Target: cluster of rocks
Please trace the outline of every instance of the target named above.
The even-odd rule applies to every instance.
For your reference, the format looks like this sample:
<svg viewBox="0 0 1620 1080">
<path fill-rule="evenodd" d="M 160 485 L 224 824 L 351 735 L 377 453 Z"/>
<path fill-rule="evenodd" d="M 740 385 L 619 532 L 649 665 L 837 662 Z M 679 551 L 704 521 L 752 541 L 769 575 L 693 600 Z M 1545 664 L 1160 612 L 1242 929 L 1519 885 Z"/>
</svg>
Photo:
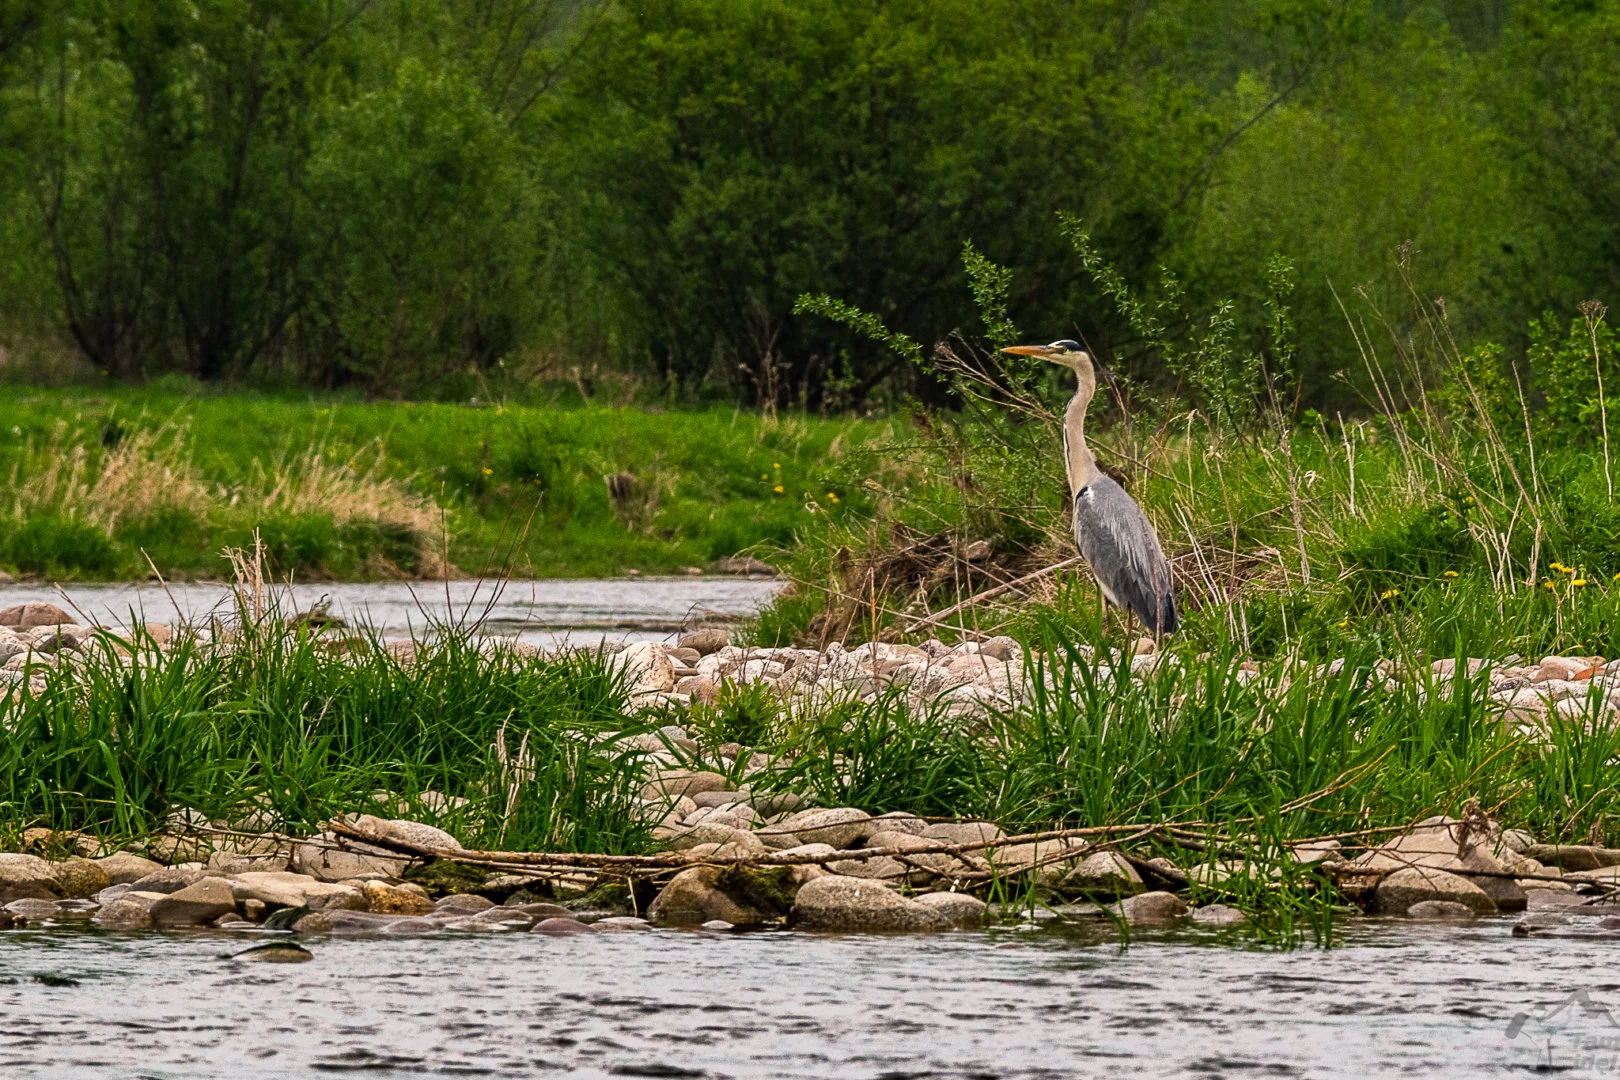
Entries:
<svg viewBox="0 0 1620 1080">
<path fill-rule="evenodd" d="M 1018 703 L 1029 689 L 1022 645 L 1008 636 L 948 645 L 933 639 L 918 645 L 870 642 L 849 650 L 836 641 L 824 649 L 741 647 L 731 644 L 727 631 L 707 627 L 681 636 L 674 647 L 645 641 L 625 646 L 606 644 L 630 678 L 634 709 L 715 702 L 723 685 L 764 685 L 795 707 L 813 709 L 835 698 L 870 698 L 899 687 L 918 705 L 940 704 L 949 716 L 970 715 Z M 1132 662 L 1137 671 L 1149 670 L 1157 662 L 1152 639 L 1142 639 Z"/>
<path fill-rule="evenodd" d="M 836 641 L 824 649 L 744 647 L 733 645 L 724 630 L 704 629 L 683 635 L 675 646 L 645 642 L 624 646 L 605 644 L 630 676 L 633 709 L 715 702 L 723 686 L 765 686 L 792 708 L 811 712 L 832 700 L 851 697 L 868 699 L 901 688 L 916 707 L 939 706 L 948 717 L 970 717 L 1017 706 L 1032 695 L 1034 674 L 1021 645 L 1009 636 L 949 645 L 933 639 L 916 645 L 872 641 L 849 650 Z M 1593 656 L 1547 656 L 1532 666 L 1514 657 L 1498 662 L 1469 658 L 1464 669 L 1469 676 L 1489 675 L 1492 702 L 1527 734 L 1540 732 L 1548 715 L 1587 716 L 1595 696 L 1599 710 L 1620 713 L 1620 661 Z M 1400 676 L 1427 678 L 1444 692 L 1458 668 L 1455 659 L 1433 661 L 1428 673 L 1401 672 L 1393 662 L 1381 661 L 1373 674 L 1393 691 Z M 1130 646 L 1128 661 L 1133 677 L 1143 678 L 1161 665 L 1178 663 L 1174 657 L 1160 654 L 1153 639 L 1144 637 Z M 1239 682 L 1262 684 L 1268 679 L 1283 690 L 1302 673 L 1282 668 L 1267 671 L 1247 660 L 1233 673 Z M 1343 659 L 1305 669 L 1308 678 L 1334 676 L 1344 669 Z M 1113 664 L 1128 662 L 1117 656 L 1098 658 L 1097 678 L 1110 678 Z M 1090 646 L 1079 650 L 1091 657 Z"/>
<path fill-rule="evenodd" d="M 1466 661 L 1468 673 L 1476 675 L 1488 669 L 1492 698 L 1503 707 L 1505 721 L 1531 731 L 1538 730 L 1549 716 L 1576 717 L 1588 715 L 1594 707 L 1603 712 L 1620 712 L 1620 660 L 1607 661 L 1601 656 L 1545 656 L 1538 664 L 1528 665 L 1514 662 L 1494 664 L 1476 658 Z M 1456 661 L 1445 660 L 1434 663 L 1435 674 L 1448 676 L 1456 669 Z"/>
<path fill-rule="evenodd" d="M 425 823 L 362 815 L 346 820 L 347 830 L 377 841 L 369 844 L 326 833 L 305 840 L 209 838 L 186 832 L 184 814 L 169 835 L 213 846 L 205 860 L 165 864 L 127 850 L 95 858 L 75 854 L 52 860 L 29 854 L 0 854 L 0 927 L 88 921 L 109 930 L 266 927 L 307 933 L 422 934 L 445 932 L 529 932 L 558 935 L 679 927 L 731 930 L 781 925 L 838 932 L 935 932 L 983 925 L 989 909 L 972 891 L 998 879 L 1034 888 L 1049 918 L 1224 926 L 1247 922 L 1243 913 L 1219 902 L 1192 907 L 1184 894 L 1218 896 L 1234 876 L 1276 877 L 1277 866 L 1232 861 L 1145 859 L 1071 837 L 1014 844 L 989 822 L 929 822 L 900 812 L 873 816 L 855 807 L 801 808 L 793 797 L 730 789 L 720 773 L 668 767 L 654 776 L 643 795 L 665 848 L 693 859 L 635 905 L 636 891 L 622 889 L 610 898 L 574 883 L 538 884 L 534 878 L 504 874 L 464 879 L 439 898 L 408 876 L 413 862 L 399 847 L 453 854 L 462 850 L 453 836 Z M 1353 857 L 1334 841 L 1296 847 L 1287 857 L 1319 867 L 1369 913 L 1423 919 L 1464 919 L 1503 912 L 1530 912 L 1516 933 L 1561 932 L 1576 910 L 1602 916 L 1593 901 L 1620 889 L 1620 851 L 1585 845 L 1547 845 L 1487 821 L 1435 817 Z M 30 840 L 54 848 L 93 846 L 88 838 L 34 829 Z M 755 856 L 787 856 L 781 865 L 759 865 Z M 287 960 L 298 956 L 267 953 L 254 959 Z M 243 842 L 261 847 L 244 855 Z"/>
</svg>

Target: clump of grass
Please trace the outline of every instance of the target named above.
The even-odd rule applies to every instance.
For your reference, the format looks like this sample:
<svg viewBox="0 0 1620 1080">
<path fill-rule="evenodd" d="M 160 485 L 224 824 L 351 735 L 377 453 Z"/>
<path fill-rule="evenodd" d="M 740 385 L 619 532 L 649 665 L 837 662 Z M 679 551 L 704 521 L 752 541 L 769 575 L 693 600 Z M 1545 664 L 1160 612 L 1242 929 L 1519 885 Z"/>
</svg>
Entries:
<svg viewBox="0 0 1620 1080">
<path fill-rule="evenodd" d="M 255 460 L 256 474 L 231 497 L 232 507 L 252 520 L 299 519 L 328 521 L 340 534 L 370 527 L 382 536 L 395 538 L 395 554 L 404 547 L 405 572 L 414 577 L 437 577 L 455 571 L 442 557 L 442 519 L 433 499 L 411 489 L 412 478 L 389 475 L 387 449 L 379 439 L 368 454 L 360 451 L 346 458 L 314 443 L 293 461 L 278 460 L 268 467 Z M 384 566 L 396 576 L 401 568 L 386 560 Z M 376 551 L 372 557 L 386 559 L 386 551 Z"/>
<path fill-rule="evenodd" d="M 1455 812 L 1476 796 L 1492 815 L 1546 837 L 1575 837 L 1620 811 L 1620 783 L 1612 769 L 1620 753 L 1620 734 L 1594 716 L 1555 721 L 1534 737 L 1504 724 L 1489 694 L 1489 670 L 1452 679 L 1409 678 L 1387 682 L 1376 652 L 1353 648 L 1333 673 L 1288 657 L 1250 674 L 1234 640 L 1200 657 L 1191 645 L 1175 647 L 1150 673 L 1133 681 L 1124 666 L 1091 657 L 1058 622 L 1044 622 L 1025 657 L 1032 694 L 1021 704 L 968 721 L 914 705 L 899 692 L 833 707 L 786 739 L 782 783 L 804 786 L 827 804 L 992 819 L 1013 830 L 1178 821 L 1213 823 L 1238 833 L 1264 835 L 1273 848 L 1305 838 L 1370 827 L 1402 825 L 1430 814 Z"/>
<path fill-rule="evenodd" d="M 171 512 L 202 514 L 214 498 L 187 453 L 185 429 L 171 425 L 132 430 L 112 421 L 103 426 L 97 447 L 72 432 L 65 421 L 58 421 L 43 442 L 28 441 L 11 465 L 6 494 L 11 517 L 19 522 L 40 514 L 81 521 L 111 536 L 119 524 Z"/>
<path fill-rule="evenodd" d="M 638 800 L 643 757 L 620 744 L 645 728 L 626 717 L 623 677 L 589 654 L 538 660 L 504 648 L 491 650 L 448 627 L 406 664 L 371 638 L 357 637 L 337 643 L 291 629 L 272 614 L 261 621 L 249 618 L 214 645 L 183 637 L 167 653 L 140 647 L 130 656 L 110 639 L 93 647 L 73 673 L 50 671 L 40 693 L 19 682 L 0 687 L 0 832 L 15 833 L 33 824 L 78 829 L 112 838 L 149 836 L 180 806 L 229 821 L 248 808 L 265 808 L 295 831 L 311 831 L 333 814 L 373 809 L 374 792 L 417 806 L 427 791 L 451 797 L 438 822 L 469 846 L 516 846 L 547 850 L 638 851 L 648 842 Z"/>
</svg>

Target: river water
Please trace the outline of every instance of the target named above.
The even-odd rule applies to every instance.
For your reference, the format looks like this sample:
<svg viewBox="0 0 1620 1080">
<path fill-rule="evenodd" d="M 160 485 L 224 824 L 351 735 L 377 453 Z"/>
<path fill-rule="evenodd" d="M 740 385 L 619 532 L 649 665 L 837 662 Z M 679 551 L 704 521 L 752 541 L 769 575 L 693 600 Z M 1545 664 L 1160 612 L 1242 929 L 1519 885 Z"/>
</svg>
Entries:
<svg viewBox="0 0 1620 1080">
<path fill-rule="evenodd" d="M 174 1078 L 360 1076 L 921 1078 L 1502 1076 L 1541 1071 L 1584 1077 L 1620 1073 L 1620 982 L 1613 945 L 1595 939 L 1513 939 L 1510 918 L 1461 926 L 1366 920 L 1344 927 L 1339 948 L 1278 951 L 1207 931 L 1138 935 L 1127 950 L 1102 932 L 1014 929 L 909 937 L 667 931 L 552 937 L 531 935 L 312 940 L 313 961 L 295 965 L 238 965 L 223 956 L 263 939 L 215 932 L 133 935 L 41 930 L 0 933 L 0 1076 Z"/>
<path fill-rule="evenodd" d="M 626 578 L 599 580 L 515 580 L 499 584 L 475 581 L 294 584 L 274 590 L 288 614 L 328 601 L 330 613 L 345 618 L 351 625 L 371 627 L 389 636 L 400 636 L 448 623 L 477 624 L 486 632 L 543 644 L 561 641 L 590 642 L 606 636 L 623 640 L 666 640 L 681 626 L 700 618 L 734 619 L 754 614 L 781 586 L 769 579 L 702 576 L 675 578 Z M 50 602 L 104 625 L 127 625 L 134 619 L 167 623 L 182 619 L 205 623 L 211 613 L 234 613 L 231 593 L 224 584 L 200 582 L 153 584 L 72 584 L 60 587 L 38 584 L 0 585 L 0 608 L 25 602 Z"/>
</svg>

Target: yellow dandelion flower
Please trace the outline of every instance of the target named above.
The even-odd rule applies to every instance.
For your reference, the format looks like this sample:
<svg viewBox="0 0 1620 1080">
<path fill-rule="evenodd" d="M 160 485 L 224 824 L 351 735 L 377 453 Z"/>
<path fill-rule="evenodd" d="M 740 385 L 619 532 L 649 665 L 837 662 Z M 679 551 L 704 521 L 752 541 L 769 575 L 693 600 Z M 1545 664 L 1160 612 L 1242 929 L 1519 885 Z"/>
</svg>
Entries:
<svg viewBox="0 0 1620 1080">
<path fill-rule="evenodd" d="M 1584 578 L 1576 578 L 1570 583 L 1575 587 L 1583 587 L 1587 584 L 1587 580 Z"/>
<path fill-rule="evenodd" d="M 1335 624 L 1335 627 L 1340 630 L 1347 629 L 1348 625 L 1348 620 L 1344 620 L 1339 622 Z"/>
<path fill-rule="evenodd" d="M 774 463 L 773 461 L 772 468 L 775 469 L 780 469 L 781 467 L 780 463 Z"/>
<path fill-rule="evenodd" d="M 1459 572 L 1452 570 L 1445 571 L 1443 576 L 1447 578 L 1454 579 L 1459 577 Z"/>
<path fill-rule="evenodd" d="M 784 486 L 779 484 L 774 486 L 773 491 L 778 494 L 784 493 Z"/>
<path fill-rule="evenodd" d="M 831 502 L 835 504 L 840 501 L 836 493 L 828 492 L 826 497 Z M 1619 578 L 1620 578 L 1620 575 L 1615 575 Z"/>
<path fill-rule="evenodd" d="M 1565 569 L 1563 564 L 1555 561 L 1549 564 L 1549 568 L 1554 571 L 1561 572 Z"/>
<path fill-rule="evenodd" d="M 1574 568 L 1567 566 L 1560 567 L 1564 573 L 1568 575 L 1572 575 L 1576 572 Z"/>
<path fill-rule="evenodd" d="M 1550 590 L 1554 589 L 1554 584 L 1550 581 L 1543 581 L 1541 586 L 1545 589 Z"/>
<path fill-rule="evenodd" d="M 1386 600 L 1400 596 L 1400 590 L 1397 588 L 1390 588 L 1381 593 L 1380 598 L 1382 600 Z"/>
<path fill-rule="evenodd" d="M 760 479 L 763 480 L 769 480 L 769 474 L 761 474 Z"/>
<path fill-rule="evenodd" d="M 493 474 L 492 468 L 486 467 L 481 468 L 482 475 L 489 476 Z"/>
</svg>

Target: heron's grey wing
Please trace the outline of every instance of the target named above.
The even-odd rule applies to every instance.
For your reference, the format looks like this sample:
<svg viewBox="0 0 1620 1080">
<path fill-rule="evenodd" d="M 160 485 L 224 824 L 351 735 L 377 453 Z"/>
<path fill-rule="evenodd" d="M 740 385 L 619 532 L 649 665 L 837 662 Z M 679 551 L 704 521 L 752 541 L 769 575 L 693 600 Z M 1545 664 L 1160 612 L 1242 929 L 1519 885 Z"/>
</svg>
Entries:
<svg viewBox="0 0 1620 1080">
<path fill-rule="evenodd" d="M 1155 633 L 1173 633 L 1179 621 L 1172 593 L 1170 570 L 1153 527 L 1135 501 L 1112 479 L 1101 475 L 1077 493 L 1074 504 L 1074 530 L 1077 544 L 1108 599 L 1118 606 L 1128 607 Z"/>
</svg>

